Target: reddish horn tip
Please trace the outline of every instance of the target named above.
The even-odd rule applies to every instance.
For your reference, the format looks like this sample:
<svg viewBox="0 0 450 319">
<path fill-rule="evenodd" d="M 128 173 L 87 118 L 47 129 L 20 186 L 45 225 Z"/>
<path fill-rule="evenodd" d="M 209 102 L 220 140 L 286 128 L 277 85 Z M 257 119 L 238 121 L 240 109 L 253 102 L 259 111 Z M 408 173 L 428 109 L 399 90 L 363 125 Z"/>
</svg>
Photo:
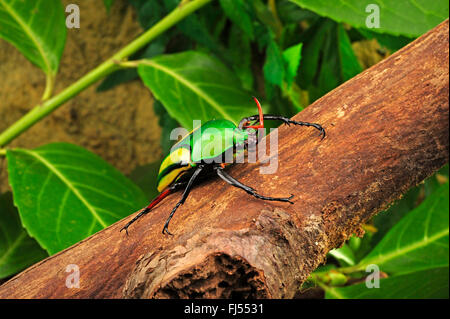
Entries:
<svg viewBox="0 0 450 319">
<path fill-rule="evenodd" d="M 246 128 L 251 128 L 255 129 L 264 128 L 264 121 L 262 108 L 260 103 L 256 97 L 254 95 L 253 98 L 256 104 L 257 104 L 259 115 L 259 120 L 260 124 L 259 125 L 245 126 L 243 127 Z"/>
</svg>

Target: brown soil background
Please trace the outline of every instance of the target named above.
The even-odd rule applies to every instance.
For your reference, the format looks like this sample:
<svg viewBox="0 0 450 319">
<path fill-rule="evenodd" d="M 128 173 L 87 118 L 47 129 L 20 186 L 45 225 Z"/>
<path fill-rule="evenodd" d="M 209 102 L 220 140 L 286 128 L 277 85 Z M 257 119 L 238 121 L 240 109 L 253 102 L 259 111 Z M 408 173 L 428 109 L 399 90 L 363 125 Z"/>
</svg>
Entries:
<svg viewBox="0 0 450 319">
<path fill-rule="evenodd" d="M 128 83 L 119 85 L 105 92 L 96 92 L 97 83 L 63 105 L 59 109 L 14 140 L 8 147 L 34 148 L 52 142 L 70 142 L 84 147 L 95 153 L 126 174 L 130 173 L 136 166 L 146 164 L 159 159 L 161 155 L 160 142 L 161 131 L 158 125 L 158 119 L 153 111 L 151 94 L 140 81 L 133 81 Z M 80 29 L 68 29 L 66 43 L 55 85 L 54 93 L 57 93 L 91 70 L 139 35 L 142 31 L 137 21 L 134 9 L 123 0 L 116 0 L 108 15 L 102 1 L 78 1 L 80 9 Z M 33 65 L 14 47 L 0 38 L 0 131 L 2 131 L 21 117 L 40 101 L 45 85 L 45 77 L 42 71 Z M 9 190 L 5 158 L 0 158 L 0 193 Z M 63 0 L 64 7 L 71 1 Z"/>
</svg>

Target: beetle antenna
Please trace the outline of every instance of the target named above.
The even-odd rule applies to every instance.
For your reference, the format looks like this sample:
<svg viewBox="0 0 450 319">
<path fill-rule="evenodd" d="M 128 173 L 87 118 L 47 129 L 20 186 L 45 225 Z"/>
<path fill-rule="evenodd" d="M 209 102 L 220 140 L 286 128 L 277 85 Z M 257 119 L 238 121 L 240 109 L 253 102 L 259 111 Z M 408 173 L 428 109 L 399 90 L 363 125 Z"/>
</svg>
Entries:
<svg viewBox="0 0 450 319">
<path fill-rule="evenodd" d="M 258 125 L 244 126 L 244 128 L 251 128 L 255 129 L 264 128 L 264 116 L 261 105 L 257 98 L 253 96 L 253 98 L 256 104 L 257 104 L 259 116 L 259 122 L 260 124 Z"/>
</svg>

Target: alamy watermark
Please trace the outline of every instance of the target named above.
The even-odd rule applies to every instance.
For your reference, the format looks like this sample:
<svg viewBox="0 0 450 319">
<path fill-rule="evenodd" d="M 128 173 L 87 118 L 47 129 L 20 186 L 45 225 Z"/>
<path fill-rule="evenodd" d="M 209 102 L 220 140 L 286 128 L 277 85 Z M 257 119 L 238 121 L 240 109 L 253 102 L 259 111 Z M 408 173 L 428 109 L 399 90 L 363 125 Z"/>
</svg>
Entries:
<svg viewBox="0 0 450 319">
<path fill-rule="evenodd" d="M 80 288 L 80 271 L 78 265 L 74 264 L 68 264 L 65 271 L 70 274 L 66 277 L 66 279 L 65 284 L 67 288 Z"/>
<path fill-rule="evenodd" d="M 370 29 L 376 28 L 380 28 L 380 7 L 376 4 L 368 4 L 365 9 L 366 13 L 370 13 L 366 18 L 365 23 L 366 27 Z"/>
<path fill-rule="evenodd" d="M 69 13 L 66 18 L 66 27 L 69 29 L 77 28 L 78 30 L 80 27 L 80 10 L 78 5 L 74 4 L 70 4 L 66 6 L 65 11 L 67 13 Z"/>
<path fill-rule="evenodd" d="M 371 264 L 366 267 L 365 271 L 369 273 L 370 271 L 370 274 L 366 277 L 365 281 L 366 287 L 370 289 L 375 288 L 380 288 L 380 270 L 377 264 Z"/>
</svg>

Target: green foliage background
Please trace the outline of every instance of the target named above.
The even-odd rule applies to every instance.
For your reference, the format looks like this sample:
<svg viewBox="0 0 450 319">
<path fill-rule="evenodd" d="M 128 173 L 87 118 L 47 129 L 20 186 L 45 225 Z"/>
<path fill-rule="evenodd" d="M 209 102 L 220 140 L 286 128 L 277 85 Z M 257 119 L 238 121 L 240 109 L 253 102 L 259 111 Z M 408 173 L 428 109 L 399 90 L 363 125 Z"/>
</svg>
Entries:
<svg viewBox="0 0 450 319">
<path fill-rule="evenodd" d="M 129 49 L 131 62 L 115 65 L 111 60 L 92 72 L 91 79 L 104 78 L 97 91 L 110 90 L 124 82 L 141 79 L 157 99 L 153 105 L 163 131 L 161 145 L 165 155 L 170 151 L 169 131 L 180 124 L 189 130 L 194 119 L 205 121 L 215 118 L 224 118 L 236 121 L 255 112 L 250 96 L 263 97 L 263 108 L 267 112 L 292 116 L 320 97 L 363 70 L 353 45 L 369 40 L 376 40 L 380 48 L 373 55 L 394 52 L 446 19 L 448 15 L 448 1 L 402 0 L 341 1 L 289 0 L 191 0 L 128 0 L 129 5 L 135 8 L 139 22 L 146 31 L 161 30 L 151 40 Z M 150 163 L 126 177 L 99 157 L 80 147 L 64 143 L 52 143 L 33 149 L 0 149 L 0 155 L 7 155 L 9 180 L 13 193 L 0 195 L 0 278 L 8 278 L 28 266 L 73 244 L 141 208 L 148 198 L 157 195 L 154 186 L 159 163 Z M 353 237 L 342 247 L 330 252 L 327 264 L 318 268 L 300 290 L 320 289 L 326 298 L 448 298 L 448 227 L 449 211 L 448 164 L 436 174 L 410 191 L 387 211 L 375 216 L 366 226 L 366 235 L 362 238 Z M 47 86 L 42 100 L 51 104 L 52 89 L 65 43 L 66 36 L 64 8 L 59 0 L 35 1 L 0 0 L 0 37 L 12 44 L 47 75 Z M 183 7 L 189 3 L 199 3 L 200 10 L 193 10 L 171 28 L 159 29 L 163 18 Z M 368 29 L 365 21 L 372 12 L 366 10 L 368 4 L 377 4 L 380 9 L 380 28 Z M 368 288 L 366 284 L 371 278 L 373 263 L 380 272 L 380 288 Z M 4 147 L 13 137 L 4 133 L 0 135 L 0 146 Z M 103 0 L 107 11 L 114 5 L 114 0 Z M 17 128 L 22 131 L 29 127 L 28 123 Z"/>
</svg>

